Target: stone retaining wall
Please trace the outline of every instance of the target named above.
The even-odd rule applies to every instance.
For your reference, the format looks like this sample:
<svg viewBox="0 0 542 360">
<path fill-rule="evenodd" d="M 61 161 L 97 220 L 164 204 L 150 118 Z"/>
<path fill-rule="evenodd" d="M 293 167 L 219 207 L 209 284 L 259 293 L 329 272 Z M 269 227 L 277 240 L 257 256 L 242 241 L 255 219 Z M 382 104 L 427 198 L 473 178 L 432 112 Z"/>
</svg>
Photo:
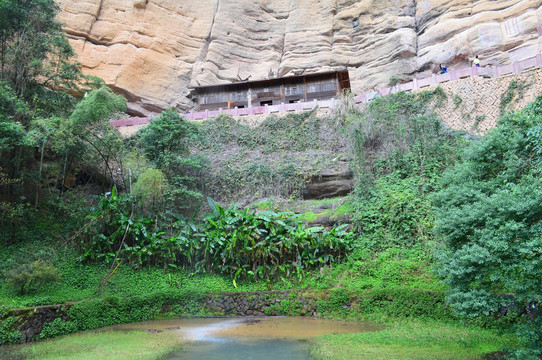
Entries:
<svg viewBox="0 0 542 360">
<path fill-rule="evenodd" d="M 205 314 L 209 314 L 221 316 L 271 316 L 290 315 L 317 316 L 317 300 L 329 297 L 329 291 L 301 291 L 293 290 L 291 291 L 247 292 L 234 292 L 209 294 L 205 300 L 200 305 L 200 311 Z M 16 321 L 12 329 L 21 332 L 21 343 L 39 339 L 45 323 L 52 322 L 59 317 L 64 321 L 70 321 L 67 311 L 73 304 L 67 303 L 62 305 L 52 305 L 10 310 L 6 318 L 0 319 L 0 323 L 8 317 L 15 317 Z M 162 312 L 171 312 L 172 304 L 162 304 Z"/>
<path fill-rule="evenodd" d="M 542 90 L 542 68 L 536 68 L 522 72 L 519 76 L 515 74 L 496 78 L 472 77 L 456 81 L 438 84 L 448 96 L 442 108 L 436 110 L 438 115 L 446 125 L 454 129 L 463 130 L 475 134 L 482 134 L 495 127 L 502 111 L 518 110 L 535 100 Z M 511 101 L 503 109 L 501 105 L 502 100 L 511 94 Z"/>
<path fill-rule="evenodd" d="M 28 342 L 39 338 L 40 333 L 43 330 L 44 324 L 52 322 L 59 317 L 65 321 L 69 320 L 66 310 L 70 308 L 71 304 L 66 304 L 64 305 L 56 305 L 42 306 L 31 308 L 16 309 L 9 312 L 8 316 L 14 316 L 17 320 L 15 324 L 16 329 L 21 332 L 21 342 Z"/>
<path fill-rule="evenodd" d="M 287 291 L 273 291 L 267 292 L 222 293 L 209 295 L 205 305 L 207 312 L 218 315 L 255 316 L 271 316 L 290 315 L 291 312 L 304 316 L 317 316 L 317 300 L 328 296 L 330 292 L 325 292 L 305 291 L 301 292 Z"/>
</svg>

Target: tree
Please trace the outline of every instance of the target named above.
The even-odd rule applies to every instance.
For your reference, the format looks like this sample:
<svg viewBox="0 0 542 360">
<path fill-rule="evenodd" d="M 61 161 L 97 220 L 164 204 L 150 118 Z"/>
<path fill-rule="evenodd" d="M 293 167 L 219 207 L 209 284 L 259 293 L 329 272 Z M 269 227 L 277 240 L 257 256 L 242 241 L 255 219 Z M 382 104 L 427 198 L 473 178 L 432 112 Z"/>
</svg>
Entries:
<svg viewBox="0 0 542 360">
<path fill-rule="evenodd" d="M 121 96 L 114 94 L 106 85 L 91 92 L 82 100 L 78 103 L 69 120 L 71 130 L 78 146 L 77 154 L 71 158 L 77 161 L 79 165 L 93 171 L 99 170 L 102 166 L 106 168 L 106 177 L 115 185 L 117 177 L 114 168 L 119 168 L 124 187 L 128 187 L 125 180 L 123 162 L 124 146 L 117 132 L 110 127 L 109 120 L 116 114 L 126 112 L 126 100 Z"/>
<path fill-rule="evenodd" d="M 82 76 L 77 63 L 71 60 L 74 54 L 62 30 L 61 23 L 55 19 L 60 7 L 53 0 L 0 0 L 0 160 L 0 165 L 4 170 L 4 177 L 9 180 L 0 187 L 0 199 L 7 209 L 19 207 L 15 202 L 23 203 L 27 188 L 26 180 L 37 177 L 32 170 L 36 147 L 40 153 L 40 158 L 43 159 L 47 135 L 41 136 L 35 131 L 29 136 L 32 119 L 37 116 L 48 117 L 55 114 L 70 112 L 75 100 L 67 93 L 82 82 Z M 41 178 L 41 171 L 36 175 Z"/>
<path fill-rule="evenodd" d="M 201 178 L 200 172 L 207 166 L 207 159 L 196 156 L 190 156 L 190 142 L 199 135 L 196 127 L 178 114 L 175 110 L 170 109 L 165 111 L 152 121 L 149 125 L 138 132 L 138 145 L 148 160 L 165 174 L 169 185 L 165 191 L 164 195 L 169 205 L 169 209 L 176 211 L 183 209 L 192 211 L 198 207 L 202 200 L 201 185 L 196 182 Z"/>
<path fill-rule="evenodd" d="M 440 275 L 450 287 L 449 302 L 460 314 L 471 317 L 508 314 L 508 318 L 520 317 L 516 329 L 521 346 L 513 353 L 516 358 L 529 359 L 542 355 L 542 317 L 538 316 L 542 291 L 542 177 L 542 96 L 522 111 L 507 115 L 501 119 L 498 127 L 479 142 L 473 144 L 466 152 L 464 161 L 448 171 L 444 178 L 443 189 L 434 198 L 437 211 L 438 231 L 444 236 L 445 248 L 440 255 Z"/>
<path fill-rule="evenodd" d="M 170 156 L 188 155 L 189 151 L 189 141 L 192 135 L 196 133 L 196 128 L 190 123 L 183 118 L 174 109 L 169 109 L 160 114 L 160 116 L 156 118 L 146 127 L 139 131 L 141 147 L 144 153 L 150 161 L 154 162 L 158 166 L 163 166 L 164 162 L 167 162 Z"/>
<path fill-rule="evenodd" d="M 18 95 L 30 100 L 38 87 L 73 89 L 80 80 L 81 75 L 78 64 L 70 60 L 75 55 L 62 30 L 62 24 L 55 19 L 60 7 L 52 0 L 2 0 L 0 4 L 0 79 L 6 81 Z"/>
<path fill-rule="evenodd" d="M 24 118 L 29 111 L 28 104 L 20 99 L 8 85 L 0 80 L 0 224 L 3 230 L 0 234 L 4 240 L 8 238 L 7 234 L 8 228 L 12 238 L 18 222 L 22 219 L 23 209 L 22 193 L 16 190 L 21 190 L 22 178 L 21 169 L 24 164 L 24 160 L 31 149 L 32 144 L 23 125 L 20 120 Z"/>
</svg>

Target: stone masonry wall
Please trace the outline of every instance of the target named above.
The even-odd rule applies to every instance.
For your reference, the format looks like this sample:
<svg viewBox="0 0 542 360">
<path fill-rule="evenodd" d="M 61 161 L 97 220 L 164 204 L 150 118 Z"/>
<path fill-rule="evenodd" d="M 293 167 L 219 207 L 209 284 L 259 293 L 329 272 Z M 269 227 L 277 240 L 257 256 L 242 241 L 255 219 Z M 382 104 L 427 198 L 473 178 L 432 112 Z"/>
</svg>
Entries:
<svg viewBox="0 0 542 360">
<path fill-rule="evenodd" d="M 351 292 L 342 288 L 326 290 L 301 290 L 211 293 L 197 301 L 197 306 L 193 307 L 192 299 L 162 299 L 158 304 L 153 300 L 154 308 L 149 308 L 149 316 L 144 319 L 154 318 L 160 313 L 170 315 L 190 314 L 195 315 L 234 316 L 328 316 L 334 313 L 368 314 L 378 312 L 395 316 L 412 316 L 427 317 L 436 319 L 453 318 L 451 311 L 445 302 L 445 293 L 411 289 L 375 289 L 358 292 Z M 78 303 L 67 303 L 63 305 L 55 305 L 11 310 L 0 316 L 0 330 L 3 321 L 14 322 L 9 329 L 3 328 L 4 332 L 19 332 L 21 343 L 39 339 L 45 324 L 50 323 L 57 319 L 69 321 L 70 308 Z M 139 302 L 127 297 L 124 306 L 117 301 L 93 299 L 99 306 L 90 310 L 89 317 L 96 317 L 96 314 L 101 314 L 99 319 L 94 318 L 94 324 L 115 324 L 121 322 L 121 313 L 127 314 L 135 310 Z M 5 343 L 4 339 L 0 338 L 0 343 Z M 181 309 L 176 312 L 172 309 Z M 162 312 L 157 312 L 159 307 Z"/>
<path fill-rule="evenodd" d="M 303 292 L 281 291 L 273 291 L 271 292 L 220 293 L 210 295 L 205 304 L 207 312 L 214 314 L 221 315 L 252 316 L 272 316 L 289 315 L 290 310 L 302 316 L 317 316 L 317 303 L 318 299 L 329 296 L 329 292 L 321 292 L 307 291 Z"/>
<path fill-rule="evenodd" d="M 461 130 L 476 134 L 482 134 L 495 127 L 502 110 L 519 110 L 534 100 L 542 92 L 542 68 L 537 68 L 523 72 L 519 75 L 512 75 L 495 78 L 473 77 L 451 82 L 442 83 L 438 85 L 445 91 L 448 96 L 441 109 L 437 109 L 437 113 L 446 125 L 454 129 Z M 501 108 L 501 100 L 509 93 L 513 94 L 512 100 L 506 108 Z M 513 80 L 516 85 L 511 87 Z"/>
<path fill-rule="evenodd" d="M 9 316 L 14 316 L 17 320 L 14 327 L 21 332 L 21 342 L 27 342 L 38 339 L 41 332 L 43 330 L 44 324 L 52 322 L 59 317 L 65 321 L 69 320 L 66 311 L 71 305 L 67 304 L 65 305 L 58 305 L 40 306 L 32 308 L 25 308 L 12 310 L 9 314 Z"/>
</svg>

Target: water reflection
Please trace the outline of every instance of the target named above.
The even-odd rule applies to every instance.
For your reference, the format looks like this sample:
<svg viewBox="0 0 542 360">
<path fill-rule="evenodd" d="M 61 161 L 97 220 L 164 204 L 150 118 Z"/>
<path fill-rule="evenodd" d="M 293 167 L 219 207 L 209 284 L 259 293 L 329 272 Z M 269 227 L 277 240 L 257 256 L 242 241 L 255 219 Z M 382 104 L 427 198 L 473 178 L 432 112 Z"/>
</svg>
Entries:
<svg viewBox="0 0 542 360">
<path fill-rule="evenodd" d="M 188 346 L 185 350 L 174 353 L 164 359 L 169 360 L 221 360 L 225 359 L 230 360 L 270 360 L 287 359 L 302 360 L 311 359 L 308 353 L 306 343 L 298 341 L 275 339 L 265 340 L 229 339 L 223 338 L 218 342 L 199 342 Z"/>
<path fill-rule="evenodd" d="M 310 359 L 307 349 L 307 340 L 313 337 L 326 334 L 362 332 L 380 330 L 382 326 L 366 321 L 338 321 L 304 317 L 262 317 L 260 318 L 201 318 L 152 321 L 114 326 L 107 329 L 121 330 L 142 330 L 152 332 L 174 332 L 187 342 L 183 350 L 169 355 L 165 360 L 209 360 L 220 359 L 233 360 L 242 359 L 275 360 L 286 359 L 303 360 Z"/>
</svg>

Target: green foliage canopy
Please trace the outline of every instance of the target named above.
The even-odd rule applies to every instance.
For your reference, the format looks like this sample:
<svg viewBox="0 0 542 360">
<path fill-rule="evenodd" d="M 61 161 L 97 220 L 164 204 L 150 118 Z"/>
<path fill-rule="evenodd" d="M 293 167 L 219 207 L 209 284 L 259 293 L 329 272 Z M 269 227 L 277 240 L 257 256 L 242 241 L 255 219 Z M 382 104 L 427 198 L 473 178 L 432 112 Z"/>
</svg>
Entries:
<svg viewBox="0 0 542 360">
<path fill-rule="evenodd" d="M 75 55 L 62 30 L 62 24 L 55 18 L 60 9 L 54 0 L 5 0 L 0 3 L 0 79 L 5 81 L 12 86 L 16 93 L 26 99 L 32 99 L 38 88 L 53 87 L 58 87 L 66 89 L 76 89 L 81 76 L 78 64 L 70 60 Z"/>
<path fill-rule="evenodd" d="M 70 127 L 66 133 L 70 151 L 69 156 L 91 174 L 97 172 L 105 166 L 105 170 L 102 175 L 107 181 L 116 185 L 119 177 L 115 175 L 113 168 L 117 165 L 121 172 L 120 177 L 126 189 L 128 185 L 123 172 L 122 159 L 124 147 L 118 133 L 110 127 L 109 120 L 116 114 L 126 112 L 126 101 L 122 96 L 114 94 L 107 86 L 102 87 L 89 93 L 84 99 L 79 102 L 70 117 L 69 122 Z"/>
<path fill-rule="evenodd" d="M 163 112 L 157 117 L 153 119 L 149 125 L 138 132 L 138 145 L 150 163 L 165 174 L 169 185 L 164 194 L 168 209 L 177 213 L 182 210 L 190 209 L 192 211 L 197 208 L 203 197 L 201 191 L 203 186 L 199 183 L 200 173 L 207 167 L 207 159 L 201 156 L 190 156 L 190 144 L 198 135 L 198 131 L 194 124 L 181 117 L 177 111 L 170 109 Z"/>
<path fill-rule="evenodd" d="M 537 314 L 542 292 L 542 191 L 540 149 L 542 139 L 540 132 L 542 117 L 542 96 L 523 110 L 503 117 L 497 128 L 480 141 L 467 149 L 464 161 L 447 172 L 443 182 L 444 188 L 434 196 L 434 202 L 437 210 L 438 230 L 444 237 L 446 248 L 440 256 L 440 275 L 450 287 L 449 301 L 460 314 L 470 316 L 510 313 L 524 315 L 519 335 L 524 347 L 515 354 L 520 358 L 531 358 L 542 353 L 542 320 Z"/>
<path fill-rule="evenodd" d="M 7 283 L 13 287 L 18 294 L 24 294 L 36 289 L 43 284 L 50 282 L 59 281 L 60 275 L 56 268 L 40 259 L 39 259 L 31 263 L 21 265 L 13 269 L 6 274 Z"/>
<path fill-rule="evenodd" d="M 70 119 L 74 126 L 83 127 L 89 127 L 93 125 L 100 124 L 109 119 L 116 113 L 124 113 L 127 107 L 125 99 L 121 96 L 114 94 L 109 87 L 103 86 L 89 93 L 78 103 L 70 117 Z"/>
<path fill-rule="evenodd" d="M 171 156 L 183 156 L 189 154 L 188 144 L 192 135 L 196 133 L 195 126 L 180 116 L 178 112 L 172 109 L 163 112 L 146 127 L 140 130 L 140 141 L 143 151 L 150 161 L 156 163 L 157 166 L 161 166 L 168 161 L 167 158 Z"/>
</svg>

